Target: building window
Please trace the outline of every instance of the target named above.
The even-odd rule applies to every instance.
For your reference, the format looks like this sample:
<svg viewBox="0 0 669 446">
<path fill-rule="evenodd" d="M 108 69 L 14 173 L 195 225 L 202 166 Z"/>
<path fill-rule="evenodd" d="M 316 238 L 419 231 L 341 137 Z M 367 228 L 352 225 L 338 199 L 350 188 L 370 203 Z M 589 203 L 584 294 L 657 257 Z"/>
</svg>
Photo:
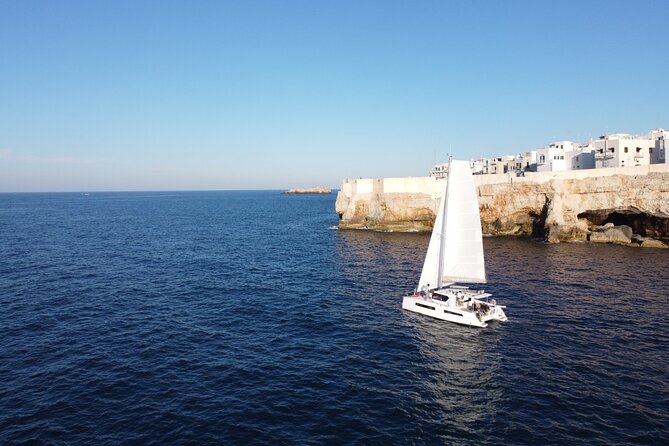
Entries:
<svg viewBox="0 0 669 446">
<path fill-rule="evenodd" d="M 624 147 L 624 153 L 628 153 L 628 147 Z"/>
<path fill-rule="evenodd" d="M 653 152 L 653 147 L 649 147 L 649 153 L 652 154 Z"/>
</svg>

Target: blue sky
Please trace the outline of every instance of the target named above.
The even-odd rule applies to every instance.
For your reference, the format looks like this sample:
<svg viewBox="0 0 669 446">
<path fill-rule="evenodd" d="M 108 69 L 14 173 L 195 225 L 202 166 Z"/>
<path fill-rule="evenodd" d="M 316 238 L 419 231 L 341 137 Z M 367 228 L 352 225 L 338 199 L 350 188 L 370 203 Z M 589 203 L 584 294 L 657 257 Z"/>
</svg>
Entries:
<svg viewBox="0 0 669 446">
<path fill-rule="evenodd" d="M 338 186 L 344 177 L 424 176 L 435 161 L 443 161 L 450 149 L 457 158 L 513 154 L 564 138 L 581 141 L 612 132 L 645 133 L 655 127 L 669 127 L 669 21 L 669 2 L 663 1 L 351 1 L 28 1 L 0 0 L 0 191 L 271 189 L 317 185 Z"/>
</svg>

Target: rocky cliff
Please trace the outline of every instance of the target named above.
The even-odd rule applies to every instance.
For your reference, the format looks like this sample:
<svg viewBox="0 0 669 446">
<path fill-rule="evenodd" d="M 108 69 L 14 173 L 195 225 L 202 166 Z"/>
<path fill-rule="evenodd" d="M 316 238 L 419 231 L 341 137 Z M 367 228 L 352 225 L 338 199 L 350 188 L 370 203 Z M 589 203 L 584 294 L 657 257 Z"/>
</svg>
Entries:
<svg viewBox="0 0 669 446">
<path fill-rule="evenodd" d="M 529 178 L 516 178 L 503 176 L 497 181 L 477 177 L 482 232 L 494 235 L 527 235 L 544 238 L 547 242 L 584 241 L 629 244 L 645 246 L 664 247 L 669 236 L 669 165 L 651 169 L 646 166 L 645 171 L 640 169 L 618 173 L 614 172 L 562 175 L 535 175 Z M 390 191 L 374 184 L 361 192 L 344 185 L 337 198 L 336 209 L 340 217 L 340 228 L 367 229 L 385 231 L 431 231 L 441 192 L 434 192 L 443 187 L 443 180 L 424 179 L 425 187 L 403 192 L 396 187 Z"/>
</svg>

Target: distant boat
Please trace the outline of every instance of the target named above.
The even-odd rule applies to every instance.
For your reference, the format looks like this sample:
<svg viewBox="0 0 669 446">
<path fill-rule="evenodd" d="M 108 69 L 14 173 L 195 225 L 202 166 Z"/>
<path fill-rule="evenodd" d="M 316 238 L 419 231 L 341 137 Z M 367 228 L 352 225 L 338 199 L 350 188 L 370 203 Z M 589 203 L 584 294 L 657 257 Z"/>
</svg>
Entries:
<svg viewBox="0 0 669 446">
<path fill-rule="evenodd" d="M 460 283 L 486 283 L 486 278 L 481 227 L 477 195 L 469 162 L 450 160 L 448 168 L 447 183 L 443 192 L 416 293 L 403 297 L 402 309 L 461 324 L 478 327 L 486 327 L 489 321 L 506 321 L 505 306 L 497 305 L 495 300 L 488 300 L 492 295 L 481 290 L 470 290 L 468 286 L 456 285 Z"/>
</svg>

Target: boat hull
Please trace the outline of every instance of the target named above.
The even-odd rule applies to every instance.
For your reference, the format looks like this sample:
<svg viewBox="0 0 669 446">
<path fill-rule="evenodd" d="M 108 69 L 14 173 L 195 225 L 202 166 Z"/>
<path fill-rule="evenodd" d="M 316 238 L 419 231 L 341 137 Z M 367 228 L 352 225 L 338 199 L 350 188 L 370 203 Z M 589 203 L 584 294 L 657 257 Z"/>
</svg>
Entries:
<svg viewBox="0 0 669 446">
<path fill-rule="evenodd" d="M 482 328 L 486 327 L 489 321 L 507 321 L 506 316 L 502 308 L 496 305 L 486 304 L 488 308 L 486 312 L 471 310 L 464 307 L 452 304 L 453 301 L 446 301 L 433 299 L 422 295 L 410 295 L 403 298 L 402 308 L 406 310 L 432 317 L 438 319 L 464 325 Z M 483 303 L 472 298 L 471 302 Z"/>
</svg>

